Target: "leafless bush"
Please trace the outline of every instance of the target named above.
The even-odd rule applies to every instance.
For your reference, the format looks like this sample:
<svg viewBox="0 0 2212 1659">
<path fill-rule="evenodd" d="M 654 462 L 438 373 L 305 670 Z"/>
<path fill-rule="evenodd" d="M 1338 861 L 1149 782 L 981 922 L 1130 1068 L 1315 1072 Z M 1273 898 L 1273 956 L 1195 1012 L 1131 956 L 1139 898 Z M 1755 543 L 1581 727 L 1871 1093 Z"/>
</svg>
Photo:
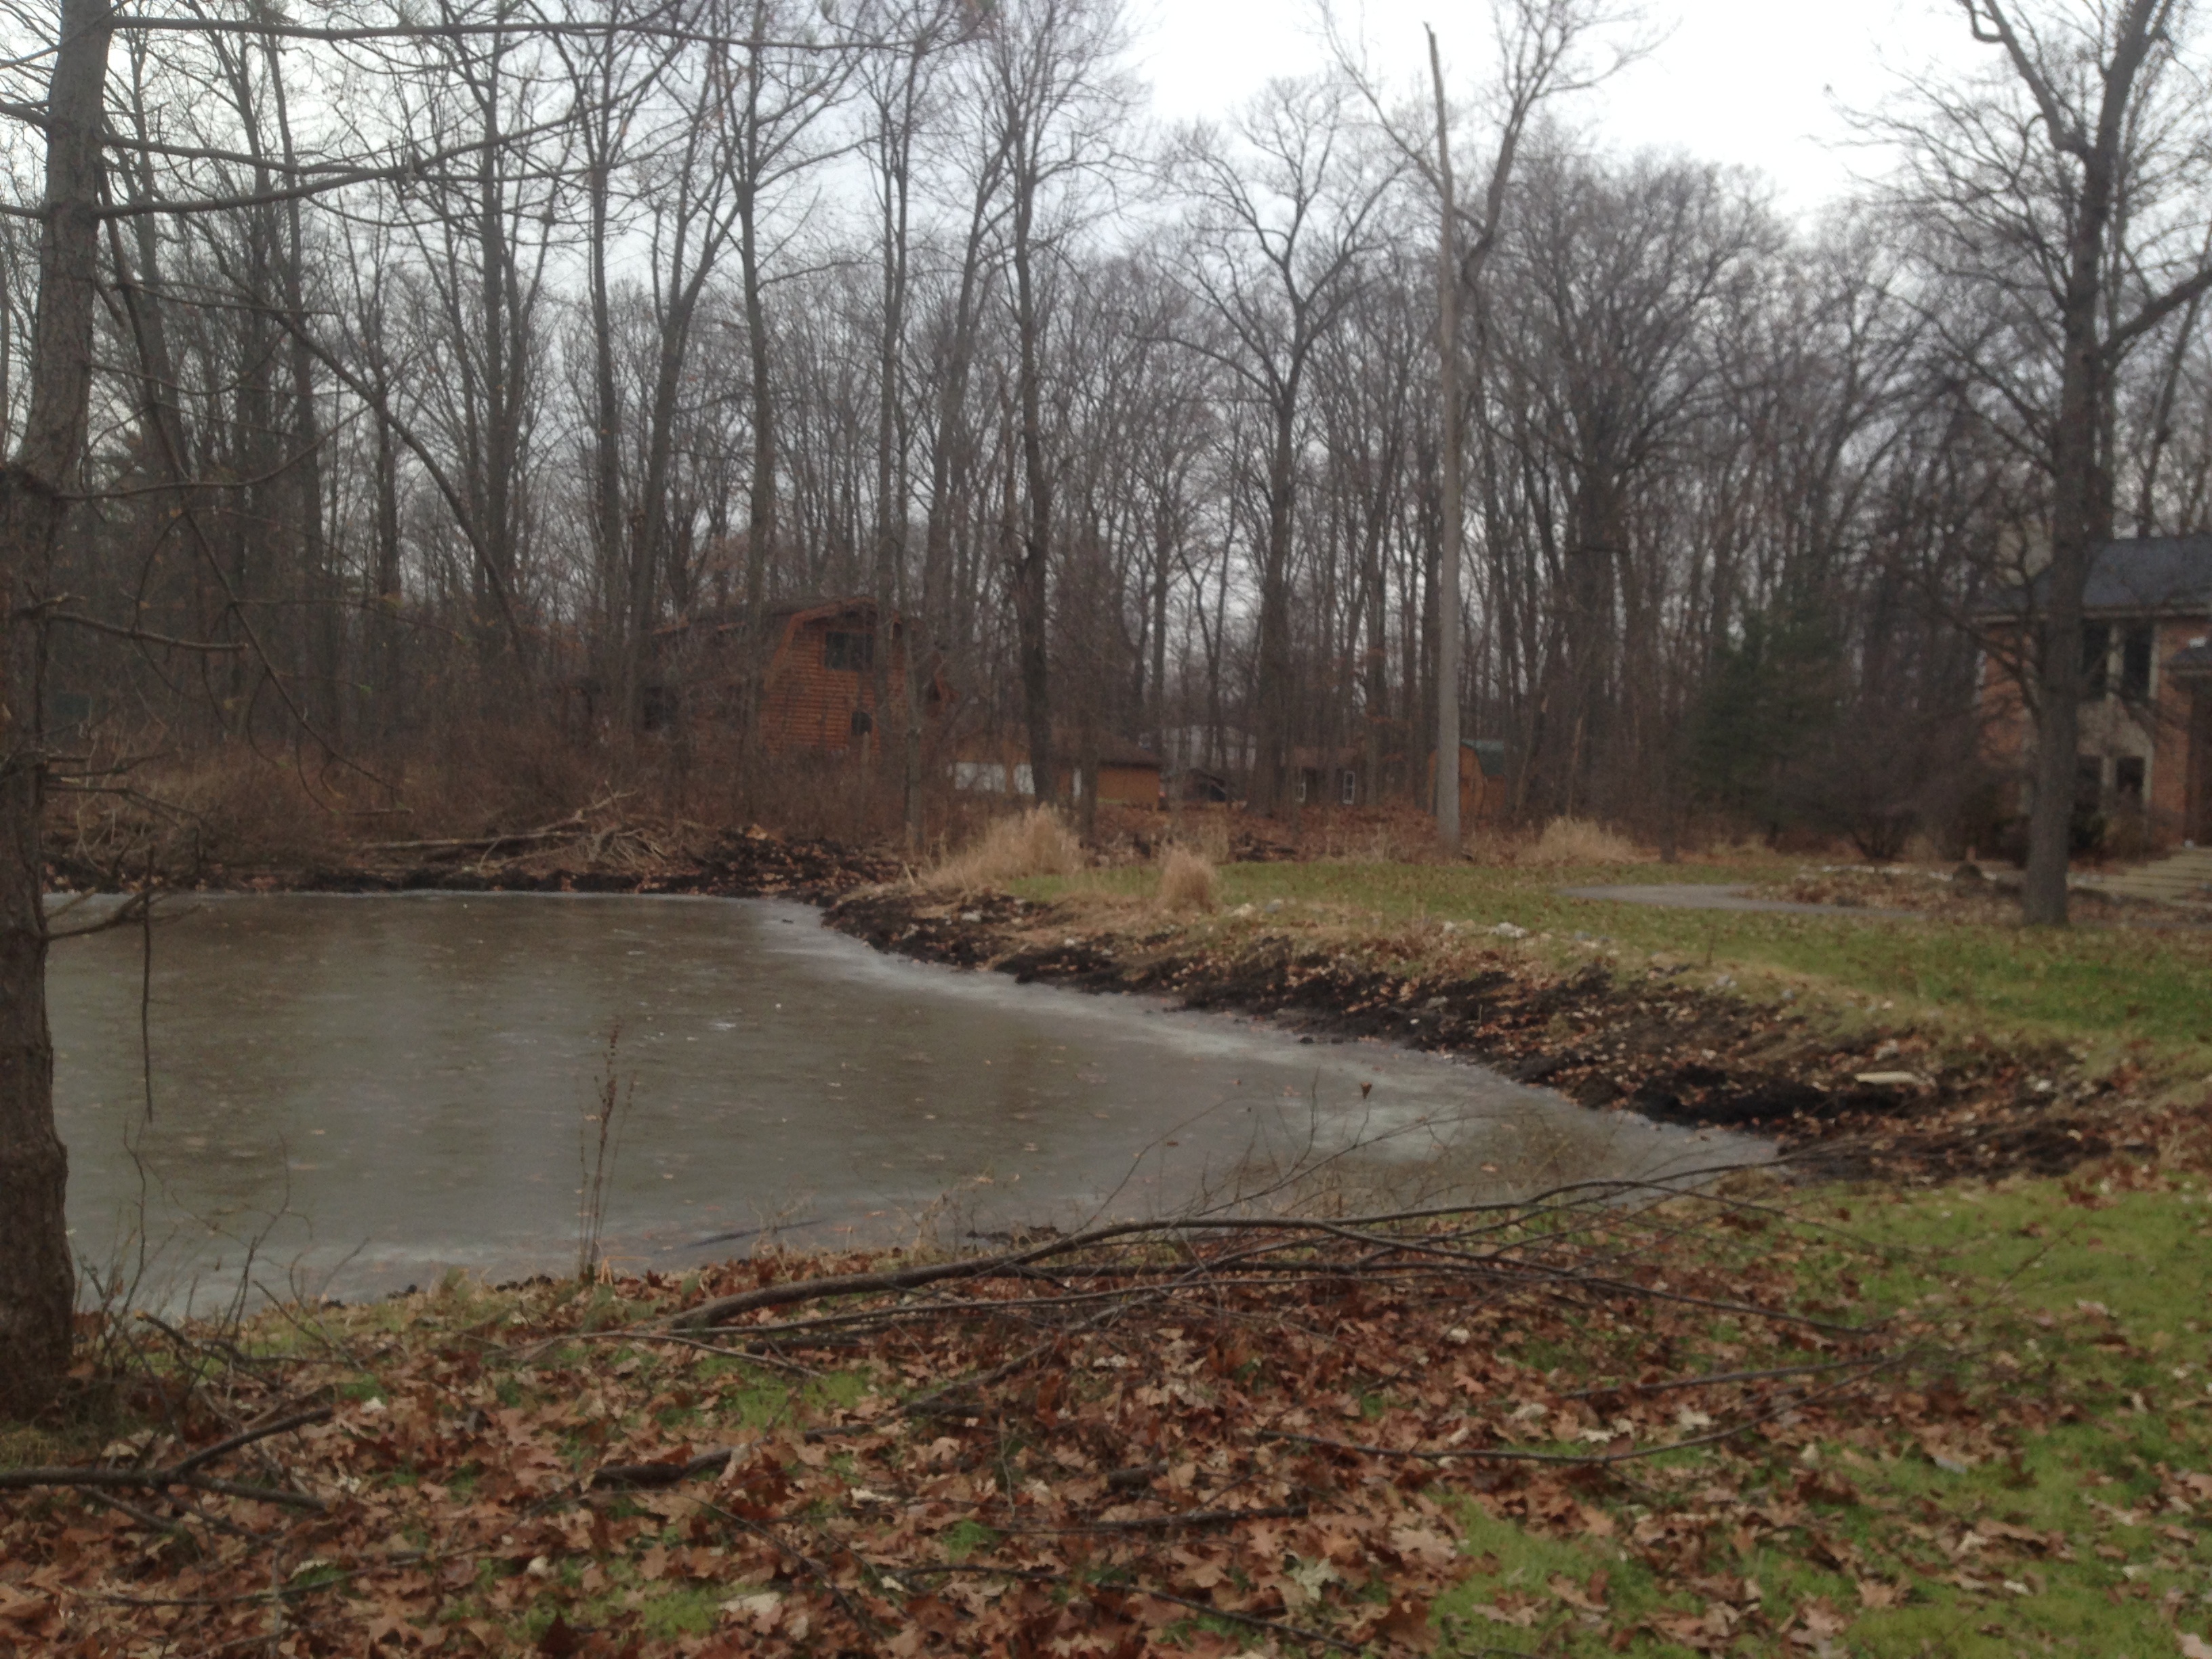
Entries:
<svg viewBox="0 0 2212 1659">
<path fill-rule="evenodd" d="M 609 1030 L 601 1083 L 579 1124 L 580 1193 L 577 1279 L 587 1283 L 596 1277 L 602 1263 L 600 1251 L 608 1194 L 607 1190 L 618 1155 L 622 1127 L 627 1119 L 635 1092 L 635 1077 L 625 1086 L 617 1072 L 620 1024 L 617 1021 Z"/>
</svg>

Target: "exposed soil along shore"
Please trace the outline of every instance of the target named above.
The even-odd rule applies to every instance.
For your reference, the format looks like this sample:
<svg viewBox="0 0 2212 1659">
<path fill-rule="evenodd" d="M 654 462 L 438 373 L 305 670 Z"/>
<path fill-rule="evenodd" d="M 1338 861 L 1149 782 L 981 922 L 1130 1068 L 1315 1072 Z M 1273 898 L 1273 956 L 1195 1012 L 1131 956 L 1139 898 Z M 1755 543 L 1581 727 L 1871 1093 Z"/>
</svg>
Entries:
<svg viewBox="0 0 2212 1659">
<path fill-rule="evenodd" d="M 204 864 L 164 884 L 191 891 L 394 893 L 418 891 L 663 894 L 743 897 L 781 896 L 823 904 L 860 886 L 896 879 L 906 869 L 901 860 L 877 850 L 825 839 L 786 840 L 758 830 L 684 833 L 647 828 L 588 834 L 573 830 L 551 847 L 543 834 L 365 847 L 347 860 L 287 871 Z M 116 873 L 57 857 L 47 864 L 51 886 L 96 891 L 117 886 Z"/>
<path fill-rule="evenodd" d="M 1555 973 L 1512 951 L 1483 951 L 1462 971 L 1393 965 L 1377 950 L 1331 948 L 1264 928 L 1209 947 L 1173 925 L 1139 933 L 1098 930 L 1097 915 L 1070 906 L 1030 904 L 998 894 L 950 900 L 899 889 L 859 891 L 829 906 L 826 924 L 907 957 L 1091 990 L 1168 994 L 1185 1006 L 1268 1016 L 1316 1040 L 1382 1039 L 1477 1060 L 1521 1081 L 1543 1084 L 1595 1109 L 1626 1109 L 1663 1122 L 1733 1128 L 1776 1137 L 1793 1165 L 1809 1176 L 1850 1179 L 1875 1176 L 1928 1181 L 2024 1172 L 2058 1175 L 2091 1158 L 2151 1146 L 2148 1119 L 2118 1118 L 2126 1079 L 2087 1077 L 2064 1048 L 2008 1048 L 1989 1040 L 1944 1051 L 1920 1035 L 1841 1038 L 1809 1016 L 1682 983 L 1682 971 Z"/>
</svg>

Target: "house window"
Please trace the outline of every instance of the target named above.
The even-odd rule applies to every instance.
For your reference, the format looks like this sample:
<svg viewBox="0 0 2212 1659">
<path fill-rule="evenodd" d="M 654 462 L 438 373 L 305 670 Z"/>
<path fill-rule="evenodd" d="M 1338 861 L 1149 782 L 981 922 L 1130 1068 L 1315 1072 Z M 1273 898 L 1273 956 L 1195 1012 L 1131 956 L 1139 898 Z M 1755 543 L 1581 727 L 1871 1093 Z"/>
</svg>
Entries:
<svg viewBox="0 0 2212 1659">
<path fill-rule="evenodd" d="M 2100 622 L 2084 622 L 2081 635 L 2081 695 L 2085 701 L 2103 699 L 2109 692 L 2109 665 L 2112 632 L 2110 623 Z"/>
<path fill-rule="evenodd" d="M 2122 630 L 2120 694 L 2124 699 L 2140 702 L 2148 701 L 2150 695 L 2154 643 L 2154 625 L 2147 623 L 2129 624 Z"/>
<path fill-rule="evenodd" d="M 2099 756 L 2076 755 L 2075 805 L 2079 808 L 2094 810 L 2101 801 L 2104 784 L 2104 760 Z"/>
<path fill-rule="evenodd" d="M 829 670 L 838 672 L 868 672 L 873 667 L 873 635 L 866 632 L 832 630 L 827 633 L 825 639 L 824 664 Z"/>
<path fill-rule="evenodd" d="M 1340 800 L 1342 805 L 1349 806 L 1356 804 L 1357 790 L 1357 773 L 1350 769 L 1346 769 L 1342 773 L 1340 783 Z"/>
<path fill-rule="evenodd" d="M 854 709 L 850 720 L 850 732 L 852 736 L 858 738 L 868 736 L 873 730 L 872 714 L 866 709 Z"/>
<path fill-rule="evenodd" d="M 2147 781 L 2147 761 L 2142 757 L 2122 757 L 2114 764 L 2114 793 L 2121 804 L 2139 811 L 2143 806 Z"/>
</svg>

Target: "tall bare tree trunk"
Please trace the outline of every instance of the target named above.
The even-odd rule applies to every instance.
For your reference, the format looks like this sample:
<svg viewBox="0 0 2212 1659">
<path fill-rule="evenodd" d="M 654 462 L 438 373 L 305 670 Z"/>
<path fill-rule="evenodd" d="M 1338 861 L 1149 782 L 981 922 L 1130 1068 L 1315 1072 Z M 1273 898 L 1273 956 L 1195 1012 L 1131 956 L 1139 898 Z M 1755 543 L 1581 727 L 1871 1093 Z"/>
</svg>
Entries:
<svg viewBox="0 0 2212 1659">
<path fill-rule="evenodd" d="M 1460 669 L 1461 575 L 1464 540 L 1462 506 L 1462 453 L 1457 367 L 1459 263 L 1456 253 L 1456 207 L 1449 149 L 1449 120 L 1437 40 L 1432 29 L 1427 32 L 1437 119 L 1437 185 L 1441 204 L 1437 279 L 1442 516 L 1439 569 L 1435 790 L 1434 805 L 1439 842 L 1448 854 L 1456 854 L 1461 848 L 1459 763 L 1461 745 L 1459 690 Z"/>
<path fill-rule="evenodd" d="M 1014 209 L 1013 258 L 1018 358 L 1018 388 L 1022 465 L 1027 513 L 1012 577 L 1018 637 L 1018 673 L 1036 799 L 1042 805 L 1057 800 L 1048 654 L 1048 581 L 1054 513 L 1053 477 L 1045 456 L 1039 347 L 1042 325 L 1035 289 L 1031 234 L 1036 184 L 1025 172 Z"/>
<path fill-rule="evenodd" d="M 4 655 L 0 655 L 0 1414 L 27 1415 L 52 1396 L 69 1366 L 75 1286 L 64 1213 L 68 1161 L 52 1117 L 52 1053 L 45 1000 L 46 931 L 40 843 L 44 775 L 40 704 L 46 577 L 85 445 L 90 382 L 105 80 L 113 22 L 110 0 L 65 0 L 46 109 L 47 172 L 29 417 L 15 462 L 0 473 L 0 595 L 6 604 Z"/>
</svg>

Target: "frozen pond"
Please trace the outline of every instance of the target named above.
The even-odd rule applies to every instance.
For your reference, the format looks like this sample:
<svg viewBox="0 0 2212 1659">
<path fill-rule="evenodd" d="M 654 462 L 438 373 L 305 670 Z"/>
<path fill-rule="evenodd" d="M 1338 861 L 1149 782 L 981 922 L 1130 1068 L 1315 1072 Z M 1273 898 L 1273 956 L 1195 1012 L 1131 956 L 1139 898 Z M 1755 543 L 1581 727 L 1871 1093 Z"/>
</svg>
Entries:
<svg viewBox="0 0 2212 1659">
<path fill-rule="evenodd" d="M 70 1215 L 80 1254 L 104 1262 L 136 1236 L 153 1252 L 142 1305 L 231 1287 L 250 1240 L 266 1290 L 358 1296 L 428 1279 L 453 1266 L 503 1278 L 574 1267 L 580 1144 L 609 1066 L 628 1104 L 605 1206 L 606 1250 L 620 1266 L 676 1267 L 756 1248 L 763 1230 L 799 1246 L 1149 1214 L 1256 1190 L 1291 1164 L 1502 1196 L 1594 1175 L 1662 1176 L 1760 1155 L 1758 1143 L 1593 1112 L 1474 1067 L 1380 1045 L 1307 1043 L 1274 1027 L 897 961 L 821 927 L 812 910 L 777 902 L 604 896 L 194 896 L 155 927 L 150 991 L 153 1115 L 148 1119 L 141 1057 L 142 941 L 135 927 L 56 943 L 49 971 L 60 1126 L 71 1153 Z"/>
</svg>

